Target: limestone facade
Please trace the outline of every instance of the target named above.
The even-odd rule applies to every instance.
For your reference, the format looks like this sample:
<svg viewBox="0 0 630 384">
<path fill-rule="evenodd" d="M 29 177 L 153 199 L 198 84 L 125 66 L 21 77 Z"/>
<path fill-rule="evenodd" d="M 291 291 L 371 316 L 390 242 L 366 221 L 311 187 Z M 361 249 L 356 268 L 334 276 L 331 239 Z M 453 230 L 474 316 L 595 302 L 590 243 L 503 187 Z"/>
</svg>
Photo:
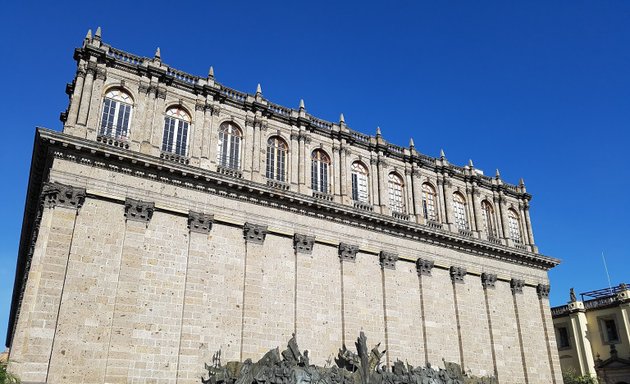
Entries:
<svg viewBox="0 0 630 384">
<path fill-rule="evenodd" d="M 548 299 L 548 271 L 559 261 L 537 253 L 529 216 L 529 196 L 523 182 L 513 186 L 496 177 L 485 176 L 471 164 L 461 167 L 450 164 L 444 155 L 436 159 L 386 142 L 379 133 L 373 137 L 351 130 L 343 121 L 329 123 L 307 113 L 303 103 L 295 110 L 266 101 L 259 86 L 254 96 L 218 84 L 212 70 L 206 79 L 190 75 L 163 64 L 158 50 L 153 58 L 135 56 L 102 43 L 99 29 L 76 50 L 77 76 L 67 88 L 70 99 L 62 133 L 41 128 L 37 130 L 7 343 L 11 350 L 11 369 L 27 383 L 195 383 L 218 348 L 226 360 L 259 359 L 268 349 L 284 345 L 294 332 L 301 347 L 309 349 L 312 363 L 323 365 L 364 330 L 371 343 L 382 342 L 388 365 L 399 359 L 415 365 L 453 360 L 475 375 L 496 375 L 500 383 L 562 383 Z M 117 124 L 103 123 L 111 117 Z"/>
</svg>

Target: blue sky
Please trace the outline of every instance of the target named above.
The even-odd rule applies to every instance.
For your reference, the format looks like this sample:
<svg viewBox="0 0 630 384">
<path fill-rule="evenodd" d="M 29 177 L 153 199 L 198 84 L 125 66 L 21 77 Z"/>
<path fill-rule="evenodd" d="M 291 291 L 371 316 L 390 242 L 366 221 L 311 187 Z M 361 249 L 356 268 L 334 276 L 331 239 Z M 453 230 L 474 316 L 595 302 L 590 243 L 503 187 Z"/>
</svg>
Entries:
<svg viewBox="0 0 630 384">
<path fill-rule="evenodd" d="M 2 129 L 9 139 L 0 154 L 3 179 L 0 242 L 0 339 L 4 342 L 35 127 L 62 128 L 58 117 L 69 101 L 63 90 L 74 74 L 73 49 L 80 45 L 87 29 L 102 25 L 104 41 L 129 52 L 151 57 L 159 45 L 163 62 L 202 77 L 213 64 L 218 82 L 252 94 L 261 82 L 264 96 L 279 104 L 296 108 L 303 97 L 307 111 L 321 118 L 336 121 L 342 111 L 350 128 L 372 134 L 379 125 L 386 140 L 405 146 L 412 136 L 419 151 L 436 157 L 443 147 L 450 162 L 463 166 L 470 159 L 489 175 L 499 168 L 504 179 L 515 184 L 522 176 L 533 198 L 531 211 L 535 238 L 542 253 L 564 260 L 551 274 L 551 305 L 564 304 L 571 286 L 579 292 L 608 286 L 601 253 L 605 253 L 612 283 L 630 282 L 628 260 L 630 227 L 628 151 L 630 140 L 630 1 L 571 1 L 431 1 L 349 2 L 327 1 L 299 2 L 184 1 L 172 2 L 7 2 L 0 17 L 0 70 L 5 88 L 0 97 L 5 110 Z"/>
</svg>

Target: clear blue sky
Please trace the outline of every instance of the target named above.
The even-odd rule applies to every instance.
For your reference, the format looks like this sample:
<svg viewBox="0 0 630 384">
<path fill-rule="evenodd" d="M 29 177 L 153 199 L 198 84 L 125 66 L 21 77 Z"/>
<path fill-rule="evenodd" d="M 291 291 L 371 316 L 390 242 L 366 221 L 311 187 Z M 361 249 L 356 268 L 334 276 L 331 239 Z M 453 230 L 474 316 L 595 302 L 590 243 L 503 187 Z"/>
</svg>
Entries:
<svg viewBox="0 0 630 384">
<path fill-rule="evenodd" d="M 5 110 L 2 127 L 8 138 L 0 154 L 3 179 L 0 242 L 0 341 L 5 337 L 35 126 L 60 129 L 59 114 L 69 102 L 63 88 L 74 76 L 73 49 L 80 45 L 87 29 L 102 25 L 104 41 L 124 50 L 151 57 L 159 45 L 164 63 L 204 77 L 212 64 L 218 81 L 251 94 L 261 82 L 264 96 L 277 103 L 295 108 L 302 97 L 309 113 L 335 122 L 342 111 L 350 128 L 371 134 L 380 125 L 387 140 L 405 146 L 412 136 L 419 151 L 436 157 L 443 147 L 450 162 L 463 166 L 470 159 L 489 175 L 498 167 L 504 179 L 515 184 L 523 176 L 531 194 L 534 235 L 542 253 L 564 260 L 551 274 L 551 304 L 564 304 L 573 285 L 578 293 L 608 285 L 601 255 L 605 253 L 612 283 L 630 282 L 629 252 L 630 222 L 628 149 L 630 142 L 630 1 L 577 1 L 437 1 L 343 2 L 333 1 L 255 2 L 227 1 L 113 2 L 5 2 L 0 20 L 0 70 L 4 83 L 0 99 Z"/>
</svg>

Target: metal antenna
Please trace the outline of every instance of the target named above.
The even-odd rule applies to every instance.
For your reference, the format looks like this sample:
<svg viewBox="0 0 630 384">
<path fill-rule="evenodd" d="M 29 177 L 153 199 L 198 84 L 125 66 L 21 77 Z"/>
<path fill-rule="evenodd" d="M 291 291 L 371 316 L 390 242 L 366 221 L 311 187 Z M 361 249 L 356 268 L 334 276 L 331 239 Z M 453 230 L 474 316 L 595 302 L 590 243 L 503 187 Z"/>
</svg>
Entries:
<svg viewBox="0 0 630 384">
<path fill-rule="evenodd" d="M 612 294 L 612 289 L 611 282 L 608 269 L 607 266 L 606 260 L 604 254 L 603 250 L 602 253 L 602 257 L 606 273 L 608 281 L 609 288 Z"/>
</svg>

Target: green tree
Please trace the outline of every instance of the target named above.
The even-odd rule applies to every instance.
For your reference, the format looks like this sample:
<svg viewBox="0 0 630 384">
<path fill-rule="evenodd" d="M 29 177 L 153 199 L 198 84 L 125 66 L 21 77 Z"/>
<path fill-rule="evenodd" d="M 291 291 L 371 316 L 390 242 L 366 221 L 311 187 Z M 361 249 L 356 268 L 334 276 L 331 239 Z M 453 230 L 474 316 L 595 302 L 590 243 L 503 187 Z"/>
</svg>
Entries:
<svg viewBox="0 0 630 384">
<path fill-rule="evenodd" d="M 597 379 L 589 375 L 578 375 L 574 369 L 570 369 L 563 373 L 563 380 L 564 384 L 598 384 Z"/>
<path fill-rule="evenodd" d="M 1 362 L 0 365 L 0 384 L 16 384 L 20 383 L 19 379 L 7 371 L 7 362 Z"/>
</svg>

